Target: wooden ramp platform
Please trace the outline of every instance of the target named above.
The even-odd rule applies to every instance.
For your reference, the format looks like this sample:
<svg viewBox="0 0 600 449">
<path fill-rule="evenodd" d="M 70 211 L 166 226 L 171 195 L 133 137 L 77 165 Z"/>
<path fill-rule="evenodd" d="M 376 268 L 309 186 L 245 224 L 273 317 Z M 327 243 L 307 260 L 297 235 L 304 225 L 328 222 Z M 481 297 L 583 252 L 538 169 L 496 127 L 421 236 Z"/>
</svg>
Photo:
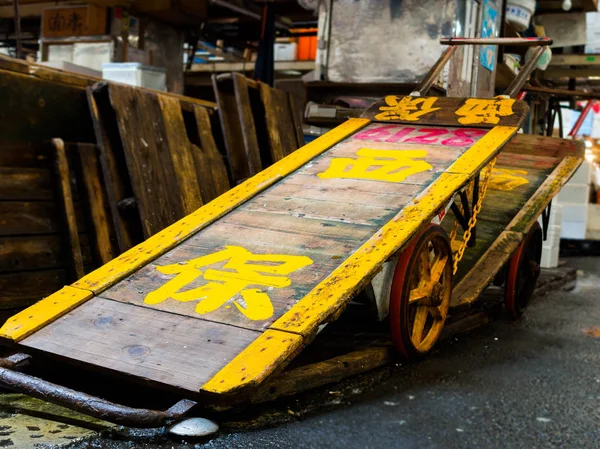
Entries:
<svg viewBox="0 0 600 449">
<path fill-rule="evenodd" d="M 90 274 L 10 319 L 0 331 L 0 336 L 18 343 L 22 350 L 41 351 L 80 364 L 186 392 L 228 394 L 256 385 L 291 360 L 316 334 L 321 325 L 336 318 L 349 300 L 371 280 L 387 259 L 401 249 L 413 235 L 446 209 L 452 197 L 488 164 L 517 131 L 528 109 L 524 102 L 508 99 L 471 99 L 388 96 L 365 113 L 365 118 L 353 119 L 322 136 Z"/>
</svg>

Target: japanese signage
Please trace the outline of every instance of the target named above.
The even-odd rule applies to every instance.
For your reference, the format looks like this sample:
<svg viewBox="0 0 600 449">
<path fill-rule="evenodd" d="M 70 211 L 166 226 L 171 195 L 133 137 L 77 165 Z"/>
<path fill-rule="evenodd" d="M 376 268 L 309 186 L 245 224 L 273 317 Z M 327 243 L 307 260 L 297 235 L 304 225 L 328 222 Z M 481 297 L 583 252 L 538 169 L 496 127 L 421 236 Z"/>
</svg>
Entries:
<svg viewBox="0 0 600 449">
<path fill-rule="evenodd" d="M 42 37 L 98 36 L 106 34 L 106 29 L 107 17 L 106 8 L 89 5 L 83 6 L 51 8 L 44 9 L 42 15 Z"/>
<path fill-rule="evenodd" d="M 471 98 L 465 99 L 449 97 L 418 97 L 390 95 L 372 105 L 362 116 L 380 122 L 400 123 L 428 125 L 456 126 L 465 125 L 490 128 L 496 125 L 507 126 L 519 126 L 524 118 L 528 110 L 527 105 L 520 101 L 508 98 L 498 97 L 489 99 Z"/>
</svg>

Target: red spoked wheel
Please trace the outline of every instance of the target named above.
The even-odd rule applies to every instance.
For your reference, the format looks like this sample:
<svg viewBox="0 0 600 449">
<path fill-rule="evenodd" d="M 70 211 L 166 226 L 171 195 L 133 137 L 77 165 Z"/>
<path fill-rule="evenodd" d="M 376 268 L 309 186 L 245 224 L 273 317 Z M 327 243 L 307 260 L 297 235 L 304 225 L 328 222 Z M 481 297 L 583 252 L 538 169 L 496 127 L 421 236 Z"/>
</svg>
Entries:
<svg viewBox="0 0 600 449">
<path fill-rule="evenodd" d="M 429 352 L 438 339 L 444 326 L 450 305 L 453 269 L 451 247 L 447 233 L 441 226 L 431 224 L 421 234 L 414 238 L 410 245 L 400 255 L 393 277 L 390 300 L 390 326 L 393 343 L 399 352 L 407 359 L 417 358 Z"/>
<path fill-rule="evenodd" d="M 508 264 L 504 293 L 505 295 L 505 306 L 508 313 L 512 318 L 517 319 L 522 315 L 532 296 L 540 273 L 540 267 L 542 248 L 542 230 L 538 222 L 536 222 L 514 253 L 511 258 Z"/>
</svg>

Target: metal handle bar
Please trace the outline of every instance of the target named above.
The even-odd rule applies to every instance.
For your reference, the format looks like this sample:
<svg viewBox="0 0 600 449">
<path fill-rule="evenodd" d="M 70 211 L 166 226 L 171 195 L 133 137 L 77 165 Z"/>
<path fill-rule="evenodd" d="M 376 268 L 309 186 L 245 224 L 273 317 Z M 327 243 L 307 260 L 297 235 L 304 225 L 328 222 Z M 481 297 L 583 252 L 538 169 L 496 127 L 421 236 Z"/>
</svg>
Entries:
<svg viewBox="0 0 600 449">
<path fill-rule="evenodd" d="M 466 38 L 450 37 L 440 39 L 441 44 L 450 45 L 440 57 L 421 82 L 418 89 L 411 93 L 411 95 L 420 96 L 426 95 L 429 90 L 457 49 L 459 45 L 506 45 L 529 46 L 537 46 L 533 56 L 523 67 L 504 93 L 505 96 L 515 98 L 533 70 L 535 69 L 537 62 L 544 52 L 544 47 L 552 44 L 553 40 L 545 37 L 539 38 Z"/>
<path fill-rule="evenodd" d="M 553 39 L 546 37 L 522 38 L 472 38 L 452 37 L 440 38 L 440 44 L 453 46 L 458 45 L 499 45 L 522 46 L 548 46 L 553 43 Z"/>
<path fill-rule="evenodd" d="M 118 424 L 146 428 L 164 426 L 181 419 L 195 406 L 196 402 L 184 399 L 178 402 L 166 411 L 133 408 L 117 404 L 40 379 L 14 370 L 20 364 L 30 358 L 26 354 L 17 354 L 8 358 L 0 359 L 0 385 L 14 391 L 21 393 L 78 411 L 94 417 Z"/>
</svg>

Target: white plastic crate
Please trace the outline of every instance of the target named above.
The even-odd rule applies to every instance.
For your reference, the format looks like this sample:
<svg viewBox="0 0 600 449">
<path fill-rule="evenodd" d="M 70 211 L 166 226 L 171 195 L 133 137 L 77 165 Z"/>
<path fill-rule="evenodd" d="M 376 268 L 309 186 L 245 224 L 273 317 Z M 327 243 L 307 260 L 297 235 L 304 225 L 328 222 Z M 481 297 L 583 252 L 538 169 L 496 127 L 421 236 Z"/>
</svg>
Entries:
<svg viewBox="0 0 600 449">
<path fill-rule="evenodd" d="M 545 243 L 542 247 L 542 255 L 540 264 L 542 268 L 554 268 L 558 266 L 559 255 L 560 249 L 559 245 L 553 246 L 545 245 Z"/>
<path fill-rule="evenodd" d="M 587 222 L 581 222 L 565 221 L 564 219 L 561 228 L 561 238 L 566 239 L 575 239 L 582 240 L 586 238 L 586 230 Z"/>
<path fill-rule="evenodd" d="M 158 67 L 145 66 L 139 63 L 107 63 L 102 65 L 102 71 L 104 79 L 140 87 L 144 87 L 161 91 L 166 91 L 166 69 Z"/>
</svg>

